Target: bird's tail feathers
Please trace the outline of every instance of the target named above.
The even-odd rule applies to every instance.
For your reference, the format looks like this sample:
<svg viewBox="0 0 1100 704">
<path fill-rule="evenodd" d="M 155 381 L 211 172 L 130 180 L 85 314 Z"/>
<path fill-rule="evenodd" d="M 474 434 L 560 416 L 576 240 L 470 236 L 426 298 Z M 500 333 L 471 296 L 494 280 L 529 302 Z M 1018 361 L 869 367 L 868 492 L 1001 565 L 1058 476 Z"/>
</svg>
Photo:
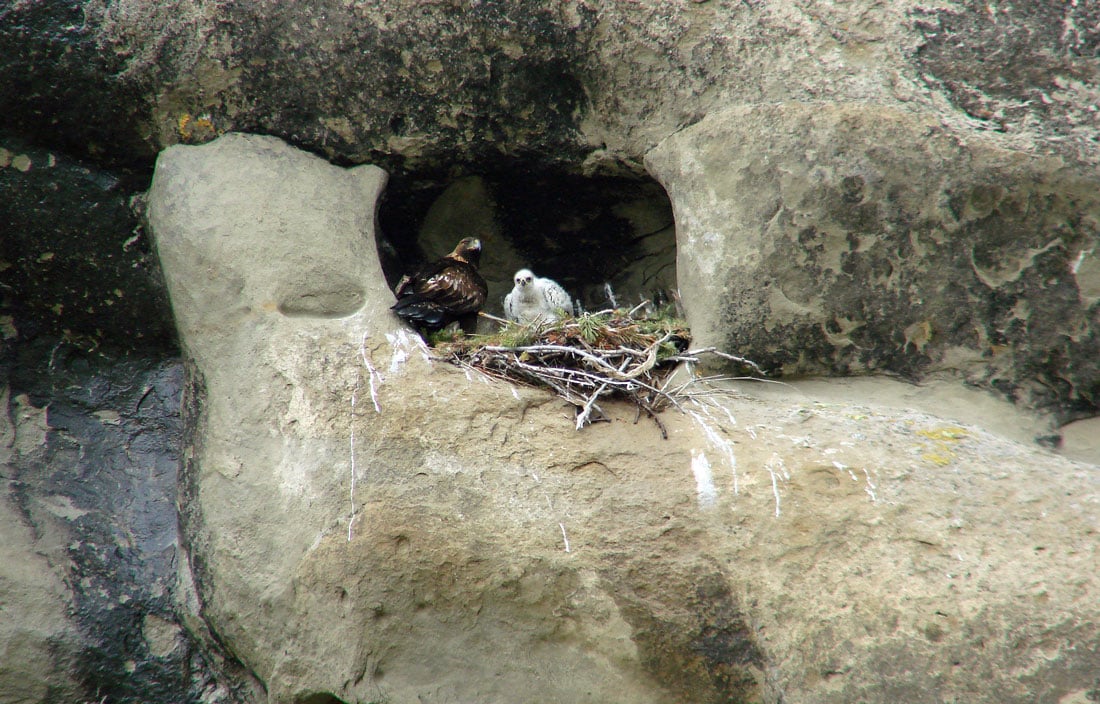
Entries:
<svg viewBox="0 0 1100 704">
<path fill-rule="evenodd" d="M 420 300 L 415 296 L 409 296 L 396 302 L 391 308 L 399 317 L 411 323 L 429 328 L 443 325 L 445 321 L 445 312 L 437 305 L 429 301 Z"/>
</svg>

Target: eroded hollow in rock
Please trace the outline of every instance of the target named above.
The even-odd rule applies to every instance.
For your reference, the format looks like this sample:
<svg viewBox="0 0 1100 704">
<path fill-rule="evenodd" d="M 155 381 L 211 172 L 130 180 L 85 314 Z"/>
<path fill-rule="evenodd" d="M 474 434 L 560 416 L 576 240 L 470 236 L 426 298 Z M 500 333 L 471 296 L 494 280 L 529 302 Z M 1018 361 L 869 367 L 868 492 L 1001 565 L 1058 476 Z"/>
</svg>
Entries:
<svg viewBox="0 0 1100 704">
<path fill-rule="evenodd" d="M 618 306 L 630 307 L 645 299 L 664 304 L 676 289 L 676 240 L 672 207 L 663 188 L 653 179 L 617 176 L 588 177 L 553 167 L 535 167 L 522 163 L 513 163 L 446 174 L 424 172 L 393 175 L 379 209 L 379 250 L 388 283 L 393 287 L 402 274 L 421 262 L 447 254 L 462 237 L 475 236 L 484 242 L 480 270 L 490 286 L 485 311 L 500 316 L 503 312 L 503 298 L 511 289 L 514 272 L 523 267 L 560 282 L 585 311 L 610 307 L 608 286 Z"/>
<path fill-rule="evenodd" d="M 340 699 L 328 692 L 321 692 L 298 696 L 295 700 L 295 704 L 345 704 L 344 700 Z"/>
</svg>

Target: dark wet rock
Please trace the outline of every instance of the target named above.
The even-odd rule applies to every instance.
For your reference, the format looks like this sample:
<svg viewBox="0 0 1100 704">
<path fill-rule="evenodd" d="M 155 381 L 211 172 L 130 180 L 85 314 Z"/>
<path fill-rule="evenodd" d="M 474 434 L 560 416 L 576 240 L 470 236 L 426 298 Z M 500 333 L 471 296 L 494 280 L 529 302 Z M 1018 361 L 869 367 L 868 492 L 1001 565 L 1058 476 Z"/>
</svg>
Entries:
<svg viewBox="0 0 1100 704">
<path fill-rule="evenodd" d="M 130 80 L 125 72 L 124 52 L 104 51 L 101 25 L 94 21 L 96 3 L 61 0 L 48 3 L 7 2 L 0 10 L 0 72 L 6 77 L 4 90 L 0 92 L 0 129 L 7 128 L 36 144 L 94 160 L 100 166 L 133 166 L 148 162 L 159 148 L 151 136 L 148 119 L 149 97 L 144 80 Z"/>
<path fill-rule="evenodd" d="M 35 675 L 43 677 L 47 693 L 41 701 L 72 701 L 74 689 L 90 700 L 120 702 L 237 701 L 225 683 L 223 657 L 186 626 L 188 591 L 180 576 L 189 569 L 179 549 L 176 484 L 181 444 L 180 398 L 183 365 L 177 360 L 135 355 L 113 358 L 60 340 L 48 347 L 39 341 L 11 351 L 4 369 L 11 382 L 6 412 L 14 421 L 15 441 L 3 467 L 10 484 L 10 498 L 20 520 L 33 534 L 33 549 L 48 556 L 50 572 L 65 584 L 67 630 L 52 639 L 53 662 Z"/>
<path fill-rule="evenodd" d="M 140 348 L 171 350 L 175 344 L 175 333 L 159 269 L 135 207 L 135 188 L 141 188 L 147 175 L 103 168 L 94 164 L 76 161 L 62 153 L 34 147 L 17 138 L 0 136 L 0 219 L 4 229 L 0 244 L 0 297 L 21 340 L 30 340 L 40 336 L 61 338 L 81 348 L 121 350 Z"/>
</svg>

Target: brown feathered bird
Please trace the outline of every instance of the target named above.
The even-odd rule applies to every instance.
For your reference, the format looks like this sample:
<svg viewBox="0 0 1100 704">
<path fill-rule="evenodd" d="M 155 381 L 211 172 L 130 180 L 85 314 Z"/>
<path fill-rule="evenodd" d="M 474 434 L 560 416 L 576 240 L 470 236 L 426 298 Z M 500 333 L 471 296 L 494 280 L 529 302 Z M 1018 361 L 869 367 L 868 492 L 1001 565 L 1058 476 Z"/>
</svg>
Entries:
<svg viewBox="0 0 1100 704">
<path fill-rule="evenodd" d="M 477 270 L 481 252 L 481 242 L 476 238 L 468 237 L 461 240 L 451 253 L 402 277 L 394 291 L 398 299 L 392 308 L 399 317 L 416 327 L 432 331 L 439 330 L 457 320 L 468 333 L 476 328 L 476 314 L 486 300 L 488 291 L 486 282 Z"/>
</svg>

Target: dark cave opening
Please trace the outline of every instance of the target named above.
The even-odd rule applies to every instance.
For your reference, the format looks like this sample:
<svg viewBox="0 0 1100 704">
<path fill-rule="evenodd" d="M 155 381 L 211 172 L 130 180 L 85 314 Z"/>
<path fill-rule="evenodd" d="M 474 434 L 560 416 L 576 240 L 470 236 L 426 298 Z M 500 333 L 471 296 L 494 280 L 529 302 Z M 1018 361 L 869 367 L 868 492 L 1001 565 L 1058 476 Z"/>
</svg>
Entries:
<svg viewBox="0 0 1100 704">
<path fill-rule="evenodd" d="M 501 316 L 503 298 L 511 290 L 513 274 L 522 267 L 558 281 L 584 310 L 599 310 L 612 305 L 630 307 L 644 300 L 666 303 L 676 289 L 676 247 L 673 211 L 665 190 L 653 178 L 628 176 L 585 176 L 557 166 L 537 166 L 519 160 L 443 173 L 428 171 L 394 173 L 379 205 L 378 248 L 386 278 L 392 289 L 401 275 L 421 262 L 447 254 L 462 237 L 475 236 L 483 241 L 480 271 L 490 286 L 485 312 Z"/>
</svg>

